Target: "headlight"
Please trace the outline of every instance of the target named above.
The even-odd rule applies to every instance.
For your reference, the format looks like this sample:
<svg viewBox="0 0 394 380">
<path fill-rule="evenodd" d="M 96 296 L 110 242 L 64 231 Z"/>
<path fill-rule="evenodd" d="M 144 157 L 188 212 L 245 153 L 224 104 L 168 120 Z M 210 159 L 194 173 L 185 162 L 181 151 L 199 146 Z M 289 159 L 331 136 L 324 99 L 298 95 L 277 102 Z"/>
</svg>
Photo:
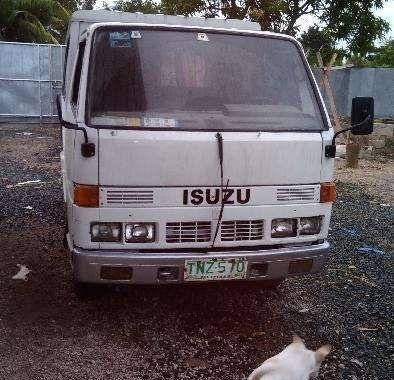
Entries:
<svg viewBox="0 0 394 380">
<path fill-rule="evenodd" d="M 120 241 L 121 237 L 121 228 L 122 228 L 120 223 L 103 223 L 92 223 L 90 228 L 91 238 L 91 242 L 116 242 Z"/>
<path fill-rule="evenodd" d="M 142 242 L 142 243 L 154 241 L 154 235 L 155 229 L 153 223 L 134 223 L 132 224 L 126 224 L 125 229 L 125 238 L 126 242 Z"/>
<path fill-rule="evenodd" d="M 271 230 L 271 236 L 275 238 L 286 237 L 292 237 L 297 236 L 297 219 L 274 219 L 273 221 L 272 219 Z"/>
<path fill-rule="evenodd" d="M 310 235 L 317 234 L 320 232 L 321 226 L 321 216 L 316 216 L 318 217 L 310 217 L 300 218 L 300 235 Z"/>
</svg>

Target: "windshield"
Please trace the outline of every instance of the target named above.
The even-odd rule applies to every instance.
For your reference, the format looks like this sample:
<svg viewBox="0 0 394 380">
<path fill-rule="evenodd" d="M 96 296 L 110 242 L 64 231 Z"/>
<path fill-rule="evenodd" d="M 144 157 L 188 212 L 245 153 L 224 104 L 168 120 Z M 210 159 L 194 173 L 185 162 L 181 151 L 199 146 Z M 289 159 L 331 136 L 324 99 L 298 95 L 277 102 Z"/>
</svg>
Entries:
<svg viewBox="0 0 394 380">
<path fill-rule="evenodd" d="M 90 124 L 97 126 L 126 126 L 134 128 L 205 130 L 323 130 L 323 122 L 309 78 L 297 47 L 290 41 L 272 38 L 208 32 L 153 30 L 130 28 L 97 29 L 94 37 L 89 95 Z"/>
</svg>

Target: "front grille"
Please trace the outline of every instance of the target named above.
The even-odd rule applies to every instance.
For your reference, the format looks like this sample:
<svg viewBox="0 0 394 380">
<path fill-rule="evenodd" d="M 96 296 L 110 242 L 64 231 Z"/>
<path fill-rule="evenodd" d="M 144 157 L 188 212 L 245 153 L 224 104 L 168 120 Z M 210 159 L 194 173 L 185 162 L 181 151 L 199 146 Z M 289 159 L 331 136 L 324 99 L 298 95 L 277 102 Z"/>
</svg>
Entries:
<svg viewBox="0 0 394 380">
<path fill-rule="evenodd" d="M 130 205 L 149 204 L 153 204 L 153 190 L 129 190 L 125 189 L 123 190 L 107 190 L 106 197 L 107 204 L 112 206 L 119 205 Z"/>
<path fill-rule="evenodd" d="M 193 222 L 172 222 L 166 224 L 166 243 L 177 243 L 200 242 L 209 242 L 211 239 L 211 222 L 207 221 L 197 221 Z"/>
<path fill-rule="evenodd" d="M 264 224 L 263 220 L 238 220 L 234 221 L 222 221 L 220 230 L 221 236 L 221 241 L 234 241 L 257 240 L 261 240 L 264 234 L 263 229 Z"/>
<path fill-rule="evenodd" d="M 311 186 L 309 187 L 285 187 L 277 188 L 277 201 L 281 202 L 302 201 L 313 201 L 315 198 L 315 187 Z"/>
</svg>

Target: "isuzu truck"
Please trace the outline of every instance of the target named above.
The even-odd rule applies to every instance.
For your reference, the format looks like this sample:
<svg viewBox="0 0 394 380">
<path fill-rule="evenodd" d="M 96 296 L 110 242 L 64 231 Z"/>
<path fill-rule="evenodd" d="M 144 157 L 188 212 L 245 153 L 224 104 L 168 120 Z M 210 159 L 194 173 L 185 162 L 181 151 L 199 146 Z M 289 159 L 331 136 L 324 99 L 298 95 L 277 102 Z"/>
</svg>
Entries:
<svg viewBox="0 0 394 380">
<path fill-rule="evenodd" d="M 250 21 L 194 18 L 101 11 L 78 11 L 72 15 L 68 33 L 62 92 L 57 99 L 63 139 L 61 163 L 67 219 L 65 240 L 71 253 L 74 282 L 78 285 L 104 283 L 141 284 L 159 284 L 235 280 L 270 281 L 275 284 L 289 276 L 316 272 L 322 268 L 329 252 L 327 238 L 335 189 L 333 174 L 335 147 L 334 133 L 316 82 L 299 43 L 290 36 L 261 31 L 259 25 Z M 373 115 L 373 103 L 371 98 L 354 98 L 351 131 L 360 134 L 370 133 Z"/>
</svg>

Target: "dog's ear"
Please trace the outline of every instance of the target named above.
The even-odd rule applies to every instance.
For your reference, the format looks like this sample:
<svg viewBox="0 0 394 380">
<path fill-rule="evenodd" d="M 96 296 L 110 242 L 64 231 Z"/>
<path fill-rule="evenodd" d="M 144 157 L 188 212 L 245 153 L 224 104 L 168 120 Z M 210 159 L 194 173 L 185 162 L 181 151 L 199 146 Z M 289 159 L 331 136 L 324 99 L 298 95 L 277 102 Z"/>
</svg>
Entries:
<svg viewBox="0 0 394 380">
<path fill-rule="evenodd" d="M 331 345 L 324 345 L 318 349 L 315 353 L 316 361 L 319 363 L 321 363 L 331 351 L 332 348 Z"/>
<path fill-rule="evenodd" d="M 293 334 L 293 343 L 299 343 L 304 344 L 304 342 L 297 334 Z"/>
</svg>

